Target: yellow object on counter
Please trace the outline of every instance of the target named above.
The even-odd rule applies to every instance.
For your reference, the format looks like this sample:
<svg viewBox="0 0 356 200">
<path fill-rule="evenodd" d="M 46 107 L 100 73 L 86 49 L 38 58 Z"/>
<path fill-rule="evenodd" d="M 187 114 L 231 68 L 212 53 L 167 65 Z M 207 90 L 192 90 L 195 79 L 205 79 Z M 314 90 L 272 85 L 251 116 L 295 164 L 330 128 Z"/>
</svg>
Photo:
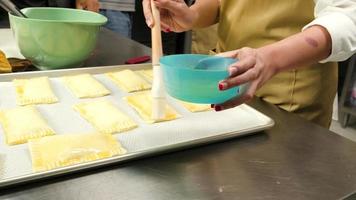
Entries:
<svg viewBox="0 0 356 200">
<path fill-rule="evenodd" d="M 92 75 L 88 74 L 81 74 L 79 75 L 68 76 L 62 77 L 62 79 L 66 85 L 75 96 L 79 98 L 91 98 L 104 96 L 110 94 L 110 92 L 107 88 L 94 78 Z"/>
<path fill-rule="evenodd" d="M 37 172 L 44 171 L 66 166 L 92 161 L 104 158 L 108 158 L 117 155 L 125 154 L 126 150 L 121 145 L 111 134 L 92 133 L 94 134 L 72 134 L 51 136 L 32 140 L 29 141 L 29 147 L 31 155 L 33 171 Z"/>
<path fill-rule="evenodd" d="M 9 62 L 6 57 L 5 53 L 0 50 L 0 73 L 7 73 L 12 72 L 12 68 Z"/>
<path fill-rule="evenodd" d="M 111 103 L 106 100 L 98 100 L 100 101 L 95 101 L 82 103 L 75 105 L 74 108 L 77 112 L 79 112 L 81 116 L 94 126 L 96 130 L 102 133 L 112 134 L 113 133 L 118 133 L 130 130 L 136 128 L 137 124 L 133 120 L 123 113 Z"/>
<path fill-rule="evenodd" d="M 128 92 L 140 91 L 149 89 L 151 88 L 151 84 L 145 80 L 133 71 L 131 70 L 124 70 L 117 72 L 113 72 L 107 73 L 107 76 L 117 84 L 115 85 L 117 85 L 125 91 Z"/>
<path fill-rule="evenodd" d="M 23 106 L 21 105 L 36 104 L 48 104 L 58 102 L 57 98 L 54 94 L 51 88 L 51 86 L 48 77 L 36 77 L 38 78 L 24 79 L 17 79 L 13 80 L 13 82 L 15 86 L 17 97 L 17 104 Z"/>
<path fill-rule="evenodd" d="M 205 111 L 212 110 L 212 109 L 210 104 L 197 104 L 188 102 L 180 101 L 180 102 L 185 108 L 191 112 L 201 112 Z"/>
<path fill-rule="evenodd" d="M 146 69 L 144 70 L 138 70 L 137 72 L 149 81 L 152 82 L 153 80 L 153 69 Z"/>
<path fill-rule="evenodd" d="M 7 144 L 12 145 L 26 143 L 30 139 L 38 138 L 55 134 L 55 132 L 50 128 L 37 110 L 34 106 L 25 106 L 23 107 L 19 107 L 12 109 L 0 111 L 0 122 L 2 126 L 4 131 Z"/>
<path fill-rule="evenodd" d="M 149 123 L 160 122 L 153 119 L 152 118 L 152 111 L 153 107 L 152 105 L 153 103 L 152 98 L 150 92 L 140 92 L 123 98 L 126 102 L 136 110 L 143 120 Z M 173 108 L 168 105 L 166 105 L 165 112 L 165 118 L 159 121 L 166 121 L 173 120 L 179 117 L 177 113 Z"/>
</svg>

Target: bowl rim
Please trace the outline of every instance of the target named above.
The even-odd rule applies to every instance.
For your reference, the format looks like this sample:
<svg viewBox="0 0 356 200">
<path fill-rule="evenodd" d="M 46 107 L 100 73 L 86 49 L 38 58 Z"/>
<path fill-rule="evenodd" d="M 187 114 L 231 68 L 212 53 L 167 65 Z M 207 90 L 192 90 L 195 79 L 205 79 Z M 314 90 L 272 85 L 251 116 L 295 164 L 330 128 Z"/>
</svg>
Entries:
<svg viewBox="0 0 356 200">
<path fill-rule="evenodd" d="M 161 57 L 159 61 L 160 63 L 171 67 L 177 69 L 179 68 L 181 70 L 196 72 L 207 72 L 205 73 L 212 72 L 225 72 L 229 70 L 227 69 L 225 69 L 221 70 L 217 69 L 207 70 L 203 69 L 185 68 L 180 68 L 178 67 L 173 65 L 173 66 L 163 61 L 167 58 L 172 57 L 189 56 L 200 56 L 204 57 L 202 59 L 209 57 L 218 56 L 216 57 L 221 57 L 223 59 L 232 59 L 238 61 L 238 60 L 231 58 L 214 55 L 200 54 L 175 54 L 173 55 L 169 55 Z"/>
<path fill-rule="evenodd" d="M 74 12 L 81 12 L 93 15 L 96 15 L 100 17 L 102 19 L 95 22 L 87 22 L 72 20 L 51 20 L 41 19 L 29 18 L 25 18 L 14 15 L 13 14 L 9 12 L 9 16 L 13 18 L 15 18 L 19 20 L 33 21 L 37 22 L 41 22 L 60 23 L 71 23 L 87 25 L 104 25 L 109 20 L 105 16 L 99 13 L 94 12 L 85 10 L 69 8 L 49 7 L 31 7 L 27 8 L 24 8 L 20 10 L 26 14 L 26 11 L 31 10 L 64 10 Z"/>
</svg>

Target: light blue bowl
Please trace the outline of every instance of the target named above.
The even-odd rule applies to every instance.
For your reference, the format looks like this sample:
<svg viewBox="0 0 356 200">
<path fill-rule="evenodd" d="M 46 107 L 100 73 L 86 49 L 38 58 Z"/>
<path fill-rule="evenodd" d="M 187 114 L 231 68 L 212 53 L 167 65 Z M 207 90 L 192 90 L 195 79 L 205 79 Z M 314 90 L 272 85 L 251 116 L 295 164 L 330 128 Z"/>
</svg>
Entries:
<svg viewBox="0 0 356 200">
<path fill-rule="evenodd" d="M 164 80 L 165 88 L 168 94 L 173 97 L 187 102 L 207 104 L 216 104 L 224 102 L 234 97 L 242 94 L 246 89 L 245 84 L 225 91 L 220 91 L 218 88 L 218 82 L 228 77 L 228 66 L 237 61 L 231 58 L 215 57 L 206 55 L 194 54 L 182 54 L 180 55 L 175 55 L 165 56 L 160 59 L 160 64 L 162 68 Z M 204 58 L 204 68 L 198 67 L 199 62 Z"/>
</svg>

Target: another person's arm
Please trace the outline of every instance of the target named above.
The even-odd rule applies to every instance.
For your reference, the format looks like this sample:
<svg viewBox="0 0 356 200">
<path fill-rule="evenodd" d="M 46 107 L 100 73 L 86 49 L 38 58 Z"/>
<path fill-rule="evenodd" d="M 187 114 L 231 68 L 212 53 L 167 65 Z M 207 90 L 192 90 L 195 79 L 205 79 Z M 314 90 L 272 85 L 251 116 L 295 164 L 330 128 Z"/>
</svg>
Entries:
<svg viewBox="0 0 356 200">
<path fill-rule="evenodd" d="M 188 7 L 184 1 L 185 0 L 154 0 L 156 6 L 160 9 L 161 19 L 161 24 L 162 30 L 167 31 L 181 32 L 189 30 L 193 28 L 206 27 L 216 23 L 218 18 L 219 6 L 219 0 L 197 0 L 192 6 Z M 150 27 L 152 27 L 154 23 L 151 12 L 151 0 L 143 0 L 142 3 L 143 7 L 147 25 Z"/>
<path fill-rule="evenodd" d="M 76 8 L 78 9 L 82 9 L 91 11 L 95 12 L 99 12 L 99 4 L 98 0 L 76 0 Z"/>
<path fill-rule="evenodd" d="M 234 64 L 230 67 L 230 78 L 220 82 L 219 88 L 223 90 L 248 82 L 252 84 L 245 95 L 230 100 L 220 105 L 215 105 L 215 110 L 222 110 L 237 106 L 251 99 L 257 90 L 268 80 L 278 72 L 289 70 L 307 64 L 319 62 L 337 61 L 341 61 L 346 59 L 356 52 L 356 2 L 352 0 L 330 1 L 332 0 L 320 0 L 316 2 L 316 19 L 305 27 L 304 31 L 280 41 L 270 45 L 256 49 L 246 48 L 221 54 L 223 56 L 236 57 L 241 61 Z"/>
</svg>

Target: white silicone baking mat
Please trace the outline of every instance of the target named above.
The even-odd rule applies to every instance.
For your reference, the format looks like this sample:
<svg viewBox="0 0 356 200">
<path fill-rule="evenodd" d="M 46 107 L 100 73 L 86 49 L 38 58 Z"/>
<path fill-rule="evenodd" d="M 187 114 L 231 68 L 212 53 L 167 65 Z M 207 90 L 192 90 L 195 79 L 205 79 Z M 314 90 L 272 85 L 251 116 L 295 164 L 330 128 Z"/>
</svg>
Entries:
<svg viewBox="0 0 356 200">
<path fill-rule="evenodd" d="M 53 71 L 49 72 L 37 72 L 8 75 L 0 75 L 0 109 L 6 109 L 16 107 L 15 91 L 11 80 L 15 78 L 49 76 L 53 91 L 59 99 L 59 103 L 44 105 L 36 105 L 40 112 L 57 134 L 64 134 L 73 133 L 82 134 L 94 132 L 94 128 L 75 111 L 71 107 L 80 102 L 93 101 L 101 99 L 106 99 L 110 101 L 122 111 L 132 118 L 139 126 L 133 130 L 114 135 L 128 152 L 127 155 L 110 158 L 78 165 L 40 173 L 33 173 L 31 166 L 31 158 L 29 153 L 27 144 L 11 146 L 6 145 L 4 139 L 3 129 L 0 127 L 0 187 L 24 181 L 32 180 L 53 175 L 66 173 L 107 163 L 112 163 L 128 159 L 134 157 L 146 156 L 152 153 L 156 154 L 162 152 L 191 146 L 243 135 L 269 128 L 274 124 L 273 120 L 250 107 L 245 105 L 221 112 L 210 111 L 197 113 L 192 113 L 187 110 L 176 100 L 170 97 L 167 97 L 169 104 L 178 112 L 181 117 L 175 120 L 153 124 L 147 124 L 142 120 L 133 108 L 129 107 L 127 103 L 122 100 L 123 96 L 131 95 L 121 90 L 109 79 L 104 74 L 105 72 L 122 70 L 130 66 L 120 66 L 89 68 Z M 90 73 L 111 91 L 111 95 L 103 97 L 91 99 L 78 99 L 70 92 L 58 77 L 67 74 L 79 74 L 82 73 Z M 139 65 L 129 68 L 138 69 L 146 69 L 150 65 Z"/>
</svg>

